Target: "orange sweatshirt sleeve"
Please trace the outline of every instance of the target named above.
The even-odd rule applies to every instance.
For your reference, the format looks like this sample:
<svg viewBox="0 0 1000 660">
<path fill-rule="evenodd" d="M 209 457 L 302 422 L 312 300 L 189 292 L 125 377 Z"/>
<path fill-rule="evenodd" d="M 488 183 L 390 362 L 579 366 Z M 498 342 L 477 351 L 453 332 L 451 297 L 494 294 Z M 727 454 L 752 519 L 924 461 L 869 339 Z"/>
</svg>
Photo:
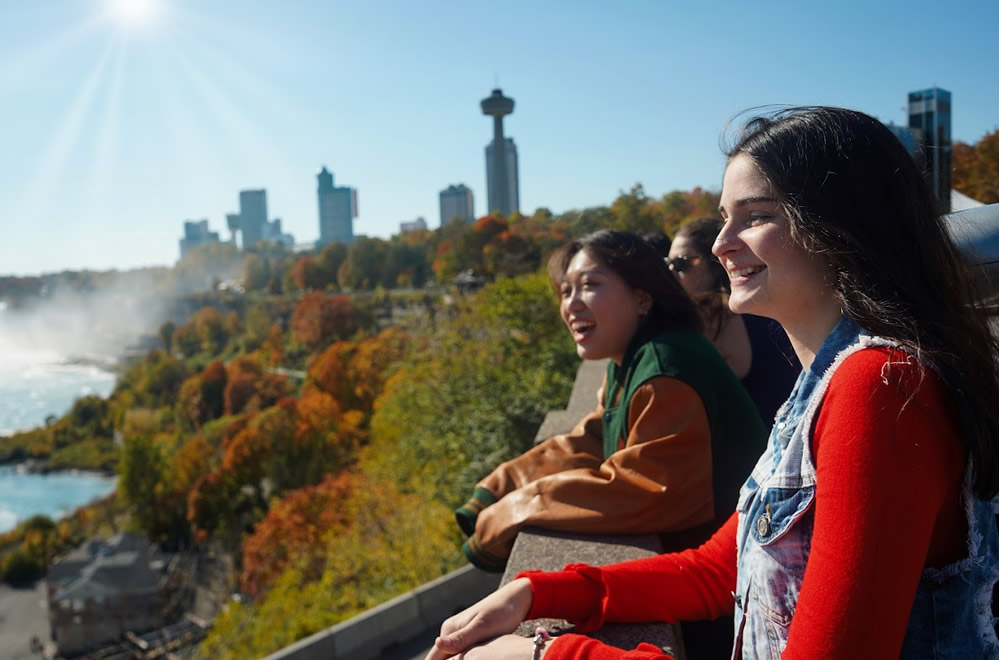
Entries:
<svg viewBox="0 0 1000 660">
<path fill-rule="evenodd" d="M 693 527 L 711 520 L 714 514 L 710 431 L 704 406 L 694 389 L 677 379 L 658 376 L 640 387 L 629 402 L 630 431 L 624 447 L 598 465 L 564 470 L 538 479 L 508 494 L 478 515 L 474 539 L 476 548 L 491 555 L 506 556 L 519 530 L 528 525 L 566 531 L 608 533 L 666 532 Z"/>
</svg>

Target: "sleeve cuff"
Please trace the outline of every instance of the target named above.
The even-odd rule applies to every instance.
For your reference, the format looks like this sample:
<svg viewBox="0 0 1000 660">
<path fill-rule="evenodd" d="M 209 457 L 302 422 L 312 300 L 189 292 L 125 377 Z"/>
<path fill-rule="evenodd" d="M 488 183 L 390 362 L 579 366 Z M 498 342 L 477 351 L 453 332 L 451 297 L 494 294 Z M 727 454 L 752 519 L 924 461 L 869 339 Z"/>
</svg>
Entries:
<svg viewBox="0 0 1000 660">
<path fill-rule="evenodd" d="M 580 632 L 584 632 L 597 629 L 603 621 L 602 602 L 603 586 L 598 569 L 587 566 L 570 564 L 560 572 L 525 571 L 515 576 L 528 578 L 531 584 L 533 599 L 531 608 L 525 620 L 544 618 L 558 618 L 567 620 L 574 624 Z"/>
</svg>

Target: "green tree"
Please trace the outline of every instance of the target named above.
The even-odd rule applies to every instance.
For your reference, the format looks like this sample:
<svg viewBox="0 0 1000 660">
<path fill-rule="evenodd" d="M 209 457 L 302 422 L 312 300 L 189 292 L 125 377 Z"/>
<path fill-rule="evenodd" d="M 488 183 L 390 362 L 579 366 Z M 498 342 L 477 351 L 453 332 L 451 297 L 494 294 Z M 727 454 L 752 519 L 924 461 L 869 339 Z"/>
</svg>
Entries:
<svg viewBox="0 0 1000 660">
<path fill-rule="evenodd" d="M 242 279 L 243 285 L 246 291 L 259 291 L 264 290 L 271 276 L 269 263 L 256 254 L 247 254 L 244 259 L 242 269 Z"/>
<path fill-rule="evenodd" d="M 173 335 L 176 329 L 176 325 L 172 322 L 168 320 L 161 324 L 158 332 L 162 346 L 166 353 L 170 354 L 172 349 L 172 343 Z"/>
</svg>

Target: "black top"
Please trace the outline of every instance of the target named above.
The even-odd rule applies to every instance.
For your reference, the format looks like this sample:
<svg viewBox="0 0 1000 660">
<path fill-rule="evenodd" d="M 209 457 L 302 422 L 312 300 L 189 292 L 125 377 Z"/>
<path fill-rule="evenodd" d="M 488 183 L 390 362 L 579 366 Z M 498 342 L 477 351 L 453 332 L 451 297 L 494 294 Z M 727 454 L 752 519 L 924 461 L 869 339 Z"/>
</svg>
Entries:
<svg viewBox="0 0 1000 660">
<path fill-rule="evenodd" d="M 801 370 L 800 364 L 782 327 L 774 320 L 745 313 L 742 317 L 746 328 L 752 353 L 751 371 L 741 381 L 757 408 L 765 424 L 769 429 L 772 424 L 778 409 L 790 394 L 795 381 Z"/>
</svg>

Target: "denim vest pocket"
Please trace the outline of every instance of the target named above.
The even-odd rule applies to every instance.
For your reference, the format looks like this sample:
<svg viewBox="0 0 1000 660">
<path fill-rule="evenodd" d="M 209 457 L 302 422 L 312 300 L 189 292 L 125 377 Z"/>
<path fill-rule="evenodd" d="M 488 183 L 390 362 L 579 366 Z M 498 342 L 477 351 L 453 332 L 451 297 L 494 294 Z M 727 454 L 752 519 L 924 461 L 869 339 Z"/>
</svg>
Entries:
<svg viewBox="0 0 1000 660">
<path fill-rule="evenodd" d="M 750 528 L 751 534 L 756 542 L 764 546 L 771 545 L 783 537 L 792 525 L 802 517 L 811 506 L 815 496 L 815 486 L 809 486 L 797 489 L 771 488 L 763 491 L 755 507 L 760 512 L 753 520 Z"/>
<path fill-rule="evenodd" d="M 809 553 L 812 530 L 812 516 L 808 515 L 815 497 L 815 486 L 810 486 L 799 489 L 769 488 L 760 490 L 750 505 L 747 516 L 749 533 L 747 558 L 751 572 L 769 576 L 765 581 L 756 580 L 753 584 L 752 599 L 770 624 L 766 626 L 767 637 L 780 641 L 778 648 L 783 646 L 796 604 Z"/>
</svg>

